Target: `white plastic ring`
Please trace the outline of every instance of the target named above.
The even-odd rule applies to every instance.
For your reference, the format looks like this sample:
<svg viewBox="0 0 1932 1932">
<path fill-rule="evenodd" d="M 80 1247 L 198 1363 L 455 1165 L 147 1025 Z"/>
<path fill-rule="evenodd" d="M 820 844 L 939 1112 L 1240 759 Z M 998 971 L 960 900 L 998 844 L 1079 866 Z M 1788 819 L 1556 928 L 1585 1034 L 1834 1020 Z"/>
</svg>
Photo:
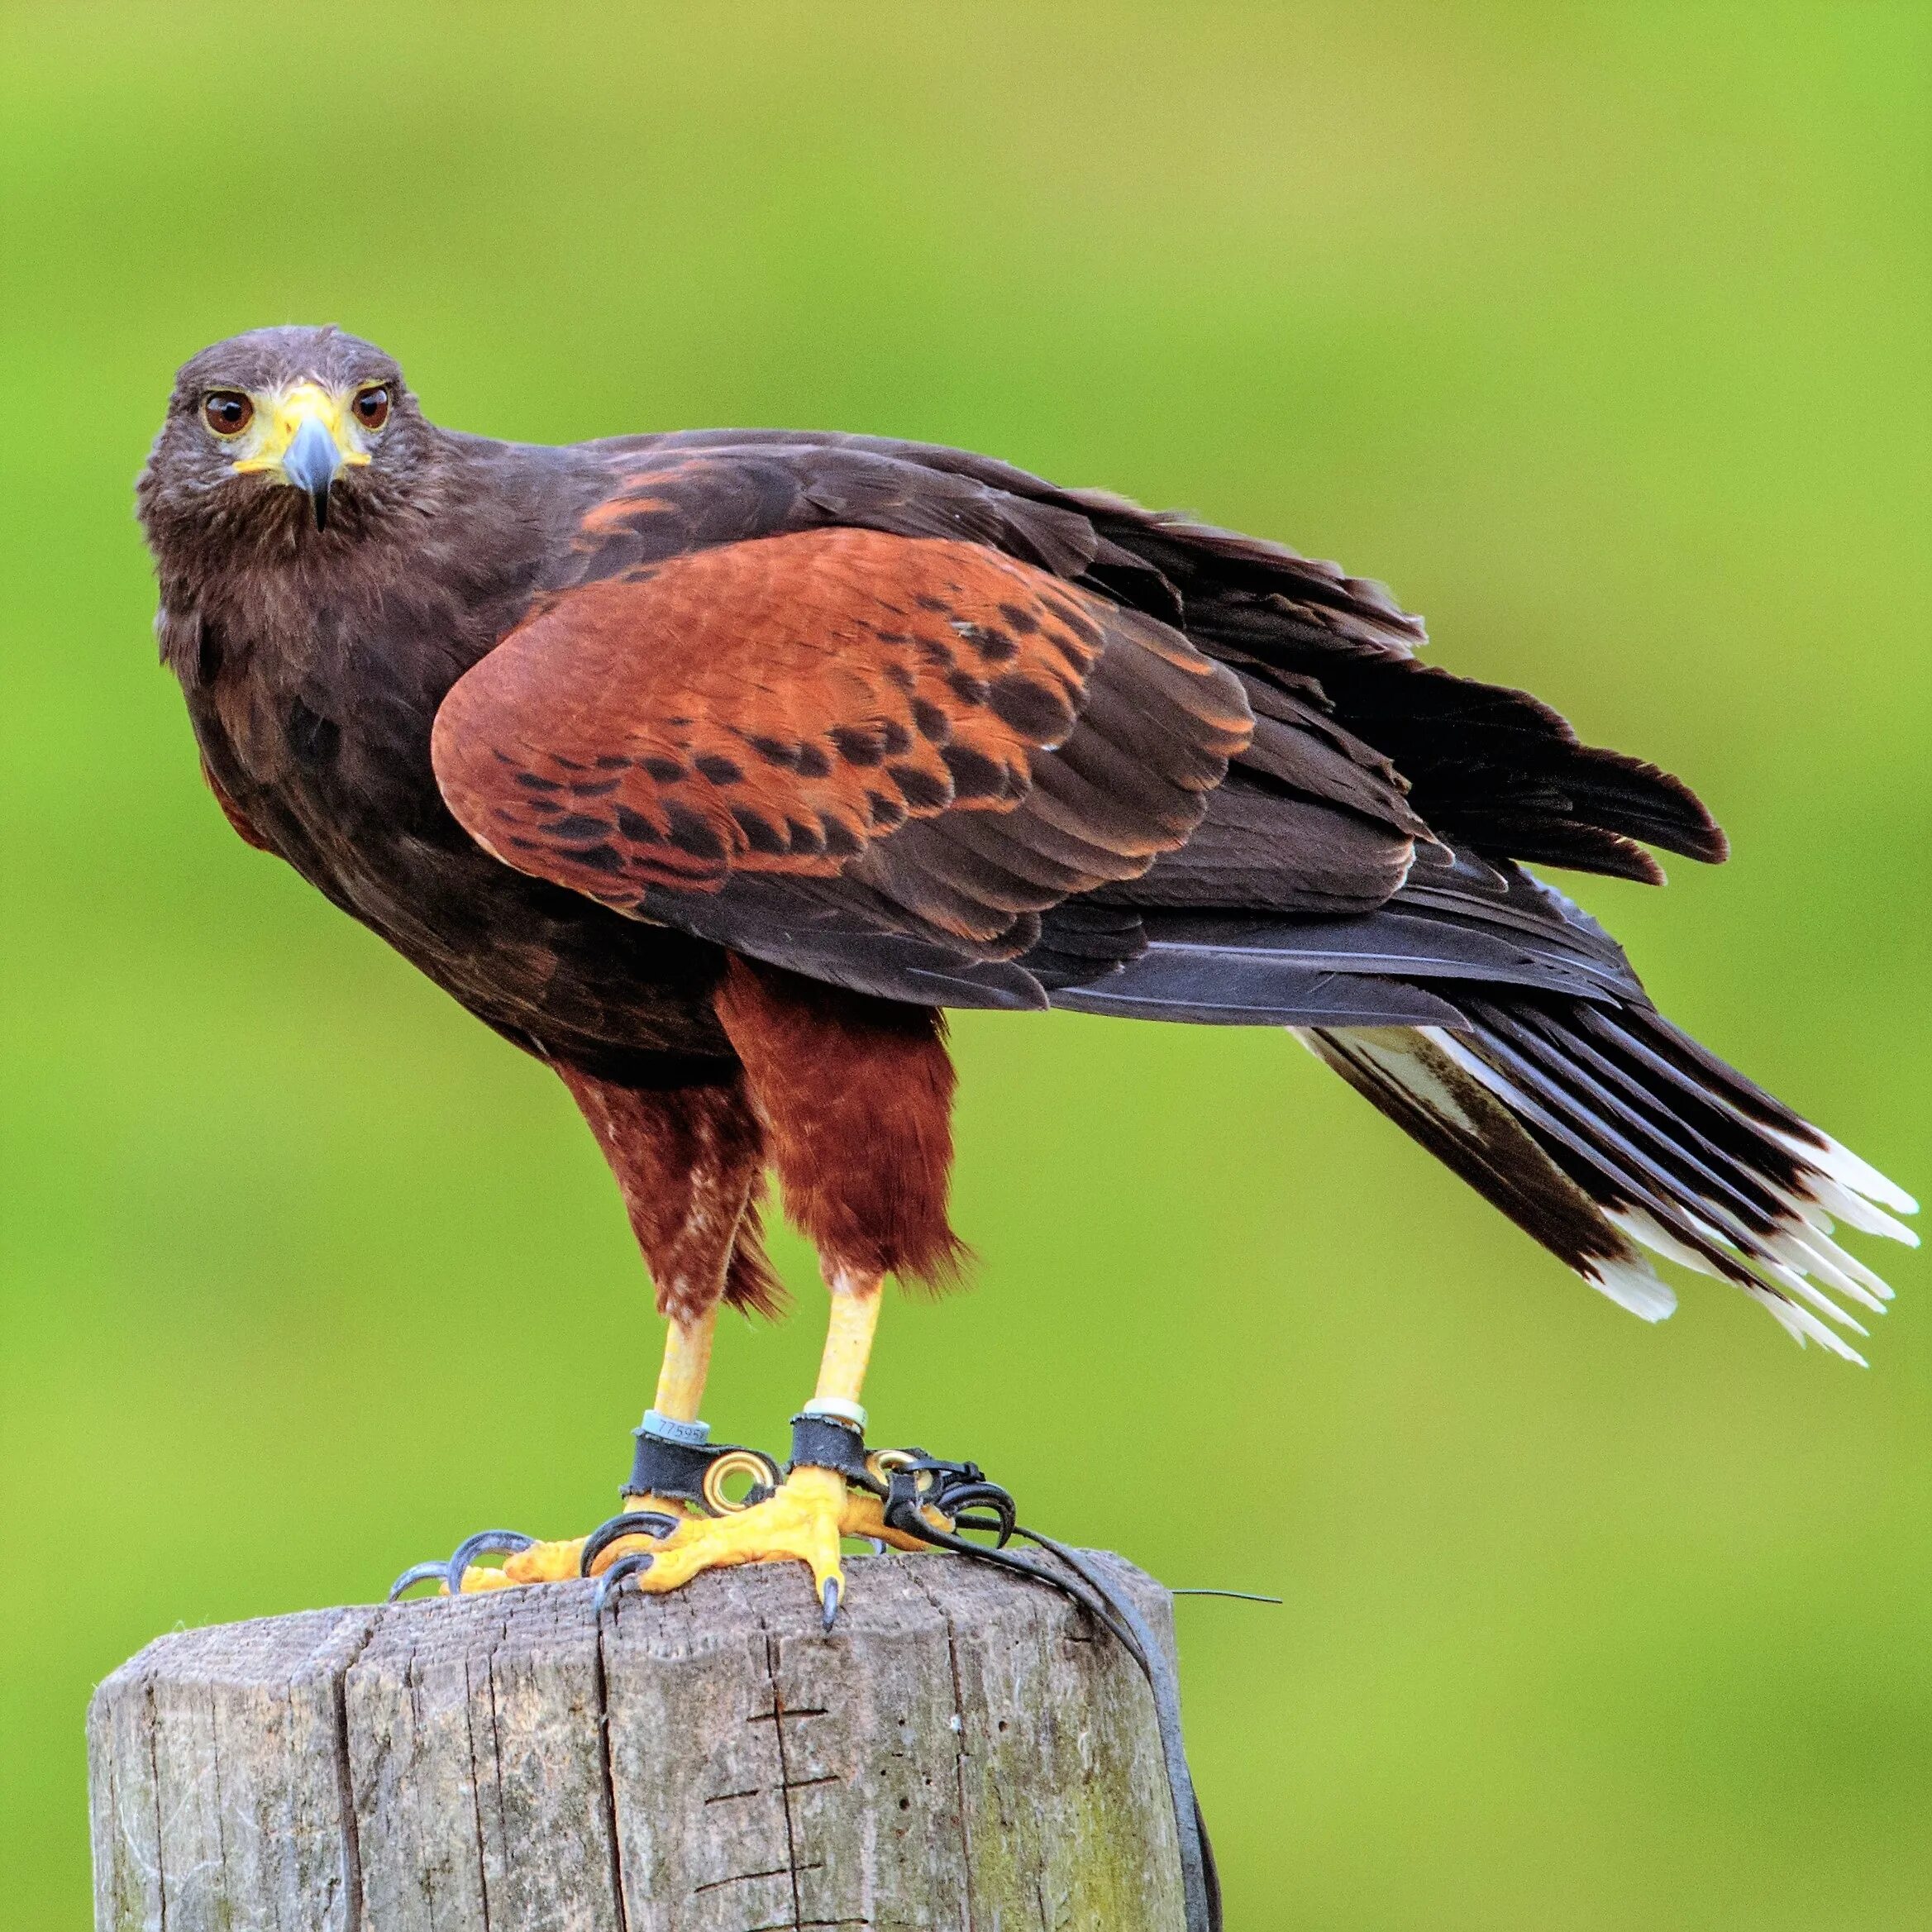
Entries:
<svg viewBox="0 0 1932 1932">
<path fill-rule="evenodd" d="M 804 1404 L 803 1414 L 823 1416 L 850 1424 L 862 1433 L 866 1425 L 867 1413 L 864 1407 L 855 1401 L 834 1397 L 814 1398 Z"/>
</svg>

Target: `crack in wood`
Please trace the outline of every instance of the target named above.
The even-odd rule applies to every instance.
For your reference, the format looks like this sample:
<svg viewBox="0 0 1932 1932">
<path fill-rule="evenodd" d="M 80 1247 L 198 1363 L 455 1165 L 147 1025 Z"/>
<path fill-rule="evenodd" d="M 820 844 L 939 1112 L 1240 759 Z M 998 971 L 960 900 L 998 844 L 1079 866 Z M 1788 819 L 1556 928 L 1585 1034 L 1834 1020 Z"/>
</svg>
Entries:
<svg viewBox="0 0 1932 1932">
<path fill-rule="evenodd" d="M 803 1872 L 823 1869 L 823 1861 L 816 1861 L 809 1864 L 794 1867 L 780 1867 L 752 1872 L 733 1874 L 723 1878 L 704 1882 L 693 1887 L 693 1896 L 737 1884 L 769 1878 L 788 1877 L 795 1877 Z"/>
<path fill-rule="evenodd" d="M 744 1932 L 823 1932 L 823 1929 L 843 1927 L 871 1927 L 875 1922 L 870 1918 L 854 1918 L 787 1920 L 744 1929 Z"/>
<path fill-rule="evenodd" d="M 493 1780 L 499 1833 L 507 1834 L 508 1823 L 503 1785 L 502 1739 L 497 1694 L 496 1649 L 492 1648 L 487 1678 Z M 499 1639 L 507 1633 L 499 1630 Z"/>
<path fill-rule="evenodd" d="M 785 1721 L 824 1716 L 830 1714 L 826 1708 L 805 1706 L 786 1708 L 777 1700 L 775 1686 L 775 1706 L 774 1710 L 754 1713 L 745 1720 L 747 1724 L 770 1722 L 781 1724 Z"/>
<path fill-rule="evenodd" d="M 365 1915 L 360 1833 L 352 1772 L 346 1694 L 351 1674 L 372 1642 L 385 1614 L 379 1610 L 370 1616 L 353 1650 L 335 1676 L 332 1687 L 332 1712 L 335 1729 L 334 1743 L 336 1779 L 342 1840 L 342 1882 L 344 1887 L 344 1932 L 360 1932 Z"/>
<path fill-rule="evenodd" d="M 227 1823 L 222 1790 L 219 1726 L 213 1688 L 209 1686 L 206 1701 L 208 1732 L 209 1766 L 213 1788 L 213 1810 L 217 1858 L 224 1868 L 228 1861 Z"/>
<path fill-rule="evenodd" d="M 945 1631 L 953 1701 L 952 1730 L 956 1740 L 954 1767 L 957 1811 L 963 1855 L 966 1932 L 976 1932 L 972 1832 L 966 1781 L 966 1766 L 968 1755 L 966 1746 L 965 1712 L 956 1629 L 951 1615 L 920 1576 L 920 1584 L 940 1617 Z"/>
<path fill-rule="evenodd" d="M 625 1891 L 617 1794 L 611 1753 L 608 1677 L 603 1624 L 599 1617 L 592 1655 L 594 1724 L 606 1815 L 611 1882 L 617 1919 L 617 1932 L 628 1932 L 629 1919 Z"/>
<path fill-rule="evenodd" d="M 773 1724 L 780 1763 L 780 1790 L 786 1844 L 786 1858 L 792 1900 L 792 1925 L 795 1932 L 804 1925 L 799 1847 L 790 1796 L 790 1770 L 787 1756 L 784 1720 L 786 1715 L 825 1715 L 824 1708 L 786 1713 L 778 1680 L 779 1646 L 777 1639 L 767 1630 L 766 1635 L 766 1669 L 773 1695 L 773 1707 L 769 1717 Z M 756 1716 L 750 1722 L 760 1721 Z"/>
<path fill-rule="evenodd" d="M 151 1677 L 145 1685 L 147 1744 L 155 1828 L 155 1881 L 159 1900 L 159 1932 L 167 1932 L 168 1902 L 165 1854 L 165 1841 L 161 1808 L 161 1796 L 159 1761 L 159 1720 L 154 1685 Z"/>
<path fill-rule="evenodd" d="M 871 1927 L 875 1922 L 869 1917 L 799 1920 L 796 1918 L 744 1929 L 744 1932 L 823 1932 L 823 1929 L 845 1927 Z"/>
<path fill-rule="evenodd" d="M 490 1901 L 482 1814 L 482 1784 L 478 1766 L 475 1719 L 476 1701 L 475 1678 L 469 1661 L 465 1660 L 464 1679 L 466 1693 L 464 1710 L 465 1734 L 470 1763 L 471 1841 L 475 1860 L 481 1921 L 481 1932 L 490 1932 Z M 486 1681 L 488 1675 L 488 1655 L 484 1662 Z"/>
</svg>

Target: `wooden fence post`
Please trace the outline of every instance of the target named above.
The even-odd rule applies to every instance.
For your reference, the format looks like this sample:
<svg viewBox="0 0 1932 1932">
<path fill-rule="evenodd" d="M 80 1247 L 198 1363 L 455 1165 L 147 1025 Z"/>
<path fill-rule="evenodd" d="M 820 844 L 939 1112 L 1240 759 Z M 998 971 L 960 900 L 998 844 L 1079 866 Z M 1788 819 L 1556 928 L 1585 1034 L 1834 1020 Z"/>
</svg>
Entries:
<svg viewBox="0 0 1932 1932">
<path fill-rule="evenodd" d="M 945 1932 L 1171 1932 L 1183 1922 L 1177 1845 L 1149 1691 L 1121 1647 L 1051 1591 L 956 1558 L 894 1555 L 848 1562 L 848 1599 L 829 1638 L 802 1569 L 785 1563 L 713 1573 L 663 1599 L 627 1595 L 597 1623 L 588 1585 L 552 1586 L 396 1606 L 318 1611 L 162 1637 L 101 1685 L 88 1720 L 98 1932 L 806 1932 L 813 1928 L 940 1928 Z M 1118 1558 L 1097 1558 L 1171 1644 L 1171 1601 L 1156 1583 Z"/>
</svg>

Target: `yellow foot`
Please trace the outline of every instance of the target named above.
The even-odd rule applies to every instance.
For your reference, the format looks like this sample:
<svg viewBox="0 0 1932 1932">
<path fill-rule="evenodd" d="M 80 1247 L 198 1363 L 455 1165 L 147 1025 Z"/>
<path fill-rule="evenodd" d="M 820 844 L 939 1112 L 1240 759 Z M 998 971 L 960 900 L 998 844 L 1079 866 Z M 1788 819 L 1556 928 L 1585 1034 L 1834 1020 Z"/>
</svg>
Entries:
<svg viewBox="0 0 1932 1932">
<path fill-rule="evenodd" d="M 500 1568 L 471 1564 L 464 1569 L 462 1589 L 465 1594 L 537 1583 L 564 1581 L 579 1576 L 581 1552 L 586 1538 L 568 1539 L 535 1542 L 525 1549 L 506 1555 Z"/>
<path fill-rule="evenodd" d="M 503 1558 L 500 1568 L 466 1562 L 461 1566 L 462 1594 L 546 1583 L 577 1581 L 582 1574 L 582 1553 L 589 1538 L 530 1542 L 520 1538 L 504 1539 L 485 1533 L 457 1553 L 501 1553 Z M 655 1548 L 653 1537 L 641 1531 L 608 1540 L 594 1559 L 590 1573 L 599 1574 L 624 1553 Z M 680 1523 L 691 1519 L 690 1512 L 679 1501 L 649 1496 L 627 1496 L 623 1500 L 624 1514 L 655 1513 Z M 439 1566 L 426 1564 L 405 1575 L 417 1581 L 429 1581 Z M 446 1574 L 438 1594 L 450 1594 Z"/>
<path fill-rule="evenodd" d="M 886 1526 L 880 1497 L 852 1487 L 832 1470 L 808 1466 L 794 1471 L 765 1501 L 711 1516 L 697 1515 L 675 1502 L 651 1496 L 626 1496 L 624 1516 L 651 1513 L 675 1523 L 668 1534 L 657 1534 L 654 1525 L 612 1536 L 620 1517 L 587 1538 L 537 1542 L 505 1532 L 483 1532 L 461 1546 L 448 1563 L 423 1563 L 403 1574 L 392 1591 L 392 1600 L 414 1584 L 435 1581 L 447 1596 L 451 1577 L 460 1574 L 462 1594 L 576 1580 L 585 1573 L 582 1556 L 588 1543 L 597 1543 L 588 1574 L 599 1577 L 622 1564 L 613 1582 L 632 1579 L 640 1591 L 659 1594 L 674 1590 L 707 1569 L 766 1561 L 798 1560 L 809 1567 L 828 1629 L 844 1589 L 840 1543 L 849 1536 L 916 1551 L 930 1546 Z M 500 1568 L 471 1560 L 486 1554 L 502 1556 Z"/>
<path fill-rule="evenodd" d="M 705 1570 L 760 1562 L 794 1560 L 810 1568 L 827 1629 L 831 1629 L 845 1587 L 840 1548 L 842 1538 L 872 1539 L 914 1550 L 926 1546 L 885 1526 L 880 1498 L 849 1487 L 844 1477 L 832 1470 L 809 1466 L 793 1470 L 773 1496 L 741 1510 L 716 1517 L 686 1520 L 672 1535 L 647 1547 L 648 1562 L 624 1569 L 640 1591 L 659 1594 L 677 1589 Z"/>
</svg>

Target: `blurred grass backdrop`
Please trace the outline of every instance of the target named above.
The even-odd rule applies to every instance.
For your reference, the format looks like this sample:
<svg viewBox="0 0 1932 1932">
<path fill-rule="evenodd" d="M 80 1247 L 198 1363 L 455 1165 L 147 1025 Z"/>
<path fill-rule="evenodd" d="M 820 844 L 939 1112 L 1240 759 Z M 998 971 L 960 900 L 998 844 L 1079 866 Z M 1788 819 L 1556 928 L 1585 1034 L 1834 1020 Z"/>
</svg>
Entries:
<svg viewBox="0 0 1932 1932">
<path fill-rule="evenodd" d="M 392 349 L 439 420 L 528 440 L 731 422 L 840 427 L 952 441 L 1291 541 L 1391 581 L 1456 669 L 1536 686 L 1585 728 L 1691 775 L 1733 832 L 1738 858 L 1662 894 L 1591 886 L 1670 1011 L 1909 1184 L 1927 1181 L 1928 29 L 1918 7 L 1074 6 L 563 8 L 9 7 L 0 126 L 6 199 L 4 636 L 5 1047 L 0 1753 L 7 1925 L 66 1932 L 88 1914 L 81 1715 L 91 1684 L 159 1630 L 372 1596 L 398 1567 L 488 1521 L 578 1531 L 609 1505 L 659 1343 L 614 1192 L 563 1092 L 221 822 L 148 635 L 153 595 L 129 491 L 177 363 L 208 341 L 265 322 L 335 319 Z M 1932 1923 L 1931 1308 L 1914 1263 L 1866 1375 L 1796 1348 L 1738 1295 L 1693 1280 L 1679 1319 L 1653 1332 L 1589 1294 L 1280 1036 L 970 1016 L 956 1030 L 964 1081 L 957 1219 L 984 1257 L 973 1295 L 890 1314 L 875 1376 L 875 1435 L 977 1456 L 1059 1534 L 1123 1548 L 1171 1581 L 1279 1591 L 1286 1607 L 1181 1606 L 1190 1736 L 1238 1928 L 1901 1928 Z M 787 1242 L 798 1318 L 723 1334 L 709 1415 L 723 1433 L 778 1446 L 820 1338 L 809 1257 Z"/>
</svg>

